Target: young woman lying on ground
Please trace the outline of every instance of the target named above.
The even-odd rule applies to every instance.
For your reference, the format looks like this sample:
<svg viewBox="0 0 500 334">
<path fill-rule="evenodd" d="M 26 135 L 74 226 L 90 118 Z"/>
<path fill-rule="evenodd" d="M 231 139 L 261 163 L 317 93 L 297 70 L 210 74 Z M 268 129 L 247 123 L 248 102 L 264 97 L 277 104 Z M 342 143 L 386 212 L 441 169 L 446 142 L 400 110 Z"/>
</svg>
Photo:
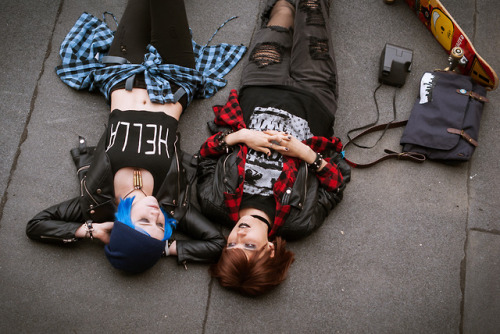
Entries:
<svg viewBox="0 0 500 334">
<path fill-rule="evenodd" d="M 285 239 L 292 240 L 307 236 L 321 225 L 331 210 L 341 201 L 344 188 L 350 177 L 350 169 L 341 155 L 342 143 L 338 138 L 332 137 L 338 95 L 335 64 L 329 26 L 329 4 L 327 0 L 300 0 L 296 2 L 281 0 L 269 0 L 263 16 L 263 24 L 252 42 L 250 55 L 243 71 L 242 84 L 239 96 L 233 90 L 226 105 L 214 108 L 215 115 L 214 134 L 201 146 L 198 170 L 198 197 L 203 214 L 232 228 L 220 260 L 211 267 L 211 274 L 218 279 L 221 285 L 248 295 L 259 295 L 268 291 L 283 281 L 294 258 L 293 253 L 285 248 Z"/>
<path fill-rule="evenodd" d="M 218 259 L 225 242 L 218 228 L 196 210 L 190 203 L 190 189 L 196 173 L 191 157 L 180 150 L 177 128 L 180 116 L 194 97 L 209 97 L 226 84 L 223 77 L 238 61 L 245 51 L 245 47 L 226 45 L 202 48 L 192 41 L 183 0 L 129 0 L 123 17 L 114 36 L 103 22 L 88 14 L 83 14 L 63 43 L 61 50 L 63 64 L 57 68 L 57 73 L 64 82 L 76 89 L 100 89 L 111 104 L 108 127 L 94 150 L 86 147 L 82 138 L 81 148 L 73 151 L 81 180 L 81 195 L 40 212 L 27 225 L 27 235 L 33 240 L 65 243 L 87 238 L 101 240 L 105 245 L 106 256 L 114 267 L 132 273 L 142 272 L 155 264 L 162 255 L 176 255 L 180 264 L 189 261 L 211 262 Z M 192 240 L 170 240 L 174 227 L 189 236 Z M 205 76 L 204 68 L 211 73 L 211 77 Z"/>
</svg>

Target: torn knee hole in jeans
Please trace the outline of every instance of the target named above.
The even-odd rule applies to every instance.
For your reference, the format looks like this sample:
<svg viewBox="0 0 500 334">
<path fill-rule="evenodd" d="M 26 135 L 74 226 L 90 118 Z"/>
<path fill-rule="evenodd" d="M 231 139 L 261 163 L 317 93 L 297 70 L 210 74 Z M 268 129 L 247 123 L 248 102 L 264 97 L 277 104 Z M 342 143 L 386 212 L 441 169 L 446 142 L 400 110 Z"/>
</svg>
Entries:
<svg viewBox="0 0 500 334">
<path fill-rule="evenodd" d="M 300 0 L 299 5 L 299 10 L 306 11 L 306 12 L 321 11 L 321 4 L 319 0 Z"/>
<path fill-rule="evenodd" d="M 269 2 L 266 8 L 261 15 L 261 27 L 267 27 L 270 17 L 270 15 L 274 7 L 278 1 L 278 0 L 271 2 L 270 4 Z M 295 7 L 295 1 L 293 0 L 284 0 L 291 4 L 294 9 Z"/>
<path fill-rule="evenodd" d="M 279 32 L 288 32 L 292 30 L 292 28 L 286 28 L 281 26 L 275 25 L 269 25 L 266 27 L 274 31 Z"/>
<path fill-rule="evenodd" d="M 306 12 L 307 15 L 306 20 L 306 25 L 317 25 L 321 26 L 325 25 L 325 21 L 322 13 L 322 9 L 321 4 L 319 0 L 301 0 L 298 6 L 299 10 Z"/>
<path fill-rule="evenodd" d="M 282 62 L 283 48 L 280 44 L 271 42 L 266 43 L 261 43 L 256 45 L 252 52 L 250 56 L 250 61 L 255 62 L 258 67 L 263 67 L 268 66 L 273 64 L 277 64 Z"/>
<path fill-rule="evenodd" d="M 321 39 L 314 37 L 310 37 L 309 42 L 309 51 L 312 59 L 317 60 L 327 60 L 329 56 L 329 50 L 328 39 Z"/>
</svg>

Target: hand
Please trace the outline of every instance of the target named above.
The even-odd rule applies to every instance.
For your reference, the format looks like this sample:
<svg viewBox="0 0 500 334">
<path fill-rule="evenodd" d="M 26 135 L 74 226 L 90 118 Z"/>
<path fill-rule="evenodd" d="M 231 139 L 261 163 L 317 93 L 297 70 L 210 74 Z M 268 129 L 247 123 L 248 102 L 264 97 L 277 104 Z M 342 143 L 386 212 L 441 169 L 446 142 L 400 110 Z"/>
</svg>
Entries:
<svg viewBox="0 0 500 334">
<path fill-rule="evenodd" d="M 169 247 L 169 256 L 177 256 L 176 240 L 175 239 Z"/>
<path fill-rule="evenodd" d="M 298 158 L 304 161 L 309 164 L 315 161 L 316 157 L 316 153 L 308 146 L 303 143 L 295 137 L 285 133 L 272 130 L 267 130 L 263 132 L 275 138 L 272 143 L 273 144 L 271 148 L 285 156 L 293 157 Z"/>
<path fill-rule="evenodd" d="M 114 223 L 115 222 L 106 222 L 102 223 L 93 223 L 93 227 L 94 229 L 93 233 L 93 237 L 100 240 L 101 241 L 105 244 L 109 244 L 111 231 L 113 227 Z"/>
<path fill-rule="evenodd" d="M 248 129 L 241 129 L 236 132 L 230 134 L 226 136 L 226 143 L 230 146 L 234 145 L 238 143 L 242 143 L 255 150 L 256 151 L 262 152 L 269 156 L 271 153 L 271 149 L 274 149 L 275 144 L 272 142 L 278 142 L 282 137 L 274 134 L 269 134 L 264 131 L 260 131 Z"/>
</svg>

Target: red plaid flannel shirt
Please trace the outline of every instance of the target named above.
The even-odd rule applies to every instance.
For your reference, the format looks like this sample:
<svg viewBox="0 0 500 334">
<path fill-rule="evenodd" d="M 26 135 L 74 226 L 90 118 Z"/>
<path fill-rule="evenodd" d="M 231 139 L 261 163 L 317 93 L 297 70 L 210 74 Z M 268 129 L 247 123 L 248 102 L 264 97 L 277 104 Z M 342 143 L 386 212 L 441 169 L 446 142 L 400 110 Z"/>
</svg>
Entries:
<svg viewBox="0 0 500 334">
<path fill-rule="evenodd" d="M 292 188 L 297 176 L 300 159 L 283 156 L 283 170 L 275 184 L 273 190 L 276 201 L 276 213 L 273 227 L 269 233 L 270 236 L 274 235 L 279 228 L 283 225 L 290 211 L 291 205 L 282 205 L 281 200 L 287 188 Z M 215 115 L 215 123 L 221 126 L 230 127 L 235 131 L 246 127 L 243 117 L 243 113 L 239 104 L 236 90 L 231 90 L 227 103 L 223 106 L 217 106 L 213 107 Z M 248 149 L 246 145 L 240 145 L 240 150 L 238 154 L 237 164 L 238 168 L 239 182 L 234 194 L 225 193 L 225 204 L 229 211 L 229 218 L 236 223 L 239 218 L 239 209 L 243 193 L 246 157 Z M 343 178 L 336 164 L 331 162 L 329 158 L 325 158 L 327 164 L 321 171 L 316 173 L 321 185 L 329 191 L 334 191 L 342 184 Z M 314 151 L 320 153 L 328 149 L 332 149 L 339 153 L 342 151 L 342 144 L 339 138 L 334 137 L 328 138 L 314 136 L 302 142 L 311 147 Z M 207 139 L 200 149 L 200 153 L 202 157 L 206 157 L 215 158 L 224 154 L 225 152 L 219 144 L 219 140 L 220 132 Z"/>
</svg>

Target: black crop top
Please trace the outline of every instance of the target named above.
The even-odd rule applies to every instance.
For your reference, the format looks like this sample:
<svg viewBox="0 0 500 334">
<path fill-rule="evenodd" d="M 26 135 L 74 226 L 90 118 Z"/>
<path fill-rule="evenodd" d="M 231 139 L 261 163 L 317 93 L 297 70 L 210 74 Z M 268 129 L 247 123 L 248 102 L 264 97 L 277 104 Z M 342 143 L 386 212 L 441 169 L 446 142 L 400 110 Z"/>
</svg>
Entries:
<svg viewBox="0 0 500 334">
<path fill-rule="evenodd" d="M 134 167 L 143 168 L 149 171 L 153 175 L 154 181 L 154 187 L 153 194 L 156 194 L 164 179 L 169 169 L 174 153 L 177 127 L 179 122 L 174 118 L 162 112 L 136 111 L 129 110 L 123 111 L 115 109 L 110 113 L 107 131 L 106 146 L 106 151 L 110 160 L 113 173 L 124 167 Z"/>
</svg>

